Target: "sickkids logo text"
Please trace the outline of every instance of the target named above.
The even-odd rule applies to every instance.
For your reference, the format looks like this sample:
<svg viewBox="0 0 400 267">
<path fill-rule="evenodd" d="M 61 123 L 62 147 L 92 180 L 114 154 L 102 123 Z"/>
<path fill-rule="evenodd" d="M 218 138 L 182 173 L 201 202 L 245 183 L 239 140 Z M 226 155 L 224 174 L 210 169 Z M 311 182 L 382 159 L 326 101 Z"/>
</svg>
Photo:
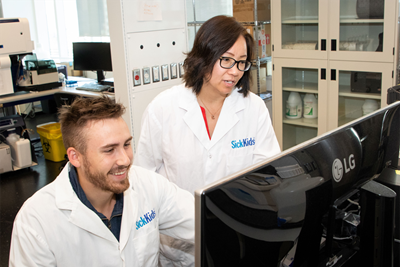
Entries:
<svg viewBox="0 0 400 267">
<path fill-rule="evenodd" d="M 235 140 L 231 141 L 232 149 L 239 148 L 248 147 L 246 146 L 251 146 L 255 145 L 255 138 L 245 138 L 237 141 Z"/>
<path fill-rule="evenodd" d="M 156 214 L 154 210 L 152 210 L 146 213 L 142 216 L 140 217 L 138 221 L 136 221 L 136 230 L 137 230 L 151 222 L 156 216 Z"/>
</svg>

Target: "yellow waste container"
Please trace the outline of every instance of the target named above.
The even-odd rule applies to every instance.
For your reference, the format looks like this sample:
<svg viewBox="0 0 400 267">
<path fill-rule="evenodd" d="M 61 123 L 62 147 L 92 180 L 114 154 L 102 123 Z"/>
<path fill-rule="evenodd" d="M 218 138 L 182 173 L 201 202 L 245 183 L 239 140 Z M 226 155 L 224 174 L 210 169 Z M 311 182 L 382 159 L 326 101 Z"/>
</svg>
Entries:
<svg viewBox="0 0 400 267">
<path fill-rule="evenodd" d="M 55 162 L 59 162 L 65 160 L 66 150 L 63 143 L 62 134 L 60 128 L 60 124 L 57 122 L 44 123 L 46 124 L 37 125 L 37 132 L 40 136 L 43 152 L 45 159 L 50 160 Z"/>
</svg>

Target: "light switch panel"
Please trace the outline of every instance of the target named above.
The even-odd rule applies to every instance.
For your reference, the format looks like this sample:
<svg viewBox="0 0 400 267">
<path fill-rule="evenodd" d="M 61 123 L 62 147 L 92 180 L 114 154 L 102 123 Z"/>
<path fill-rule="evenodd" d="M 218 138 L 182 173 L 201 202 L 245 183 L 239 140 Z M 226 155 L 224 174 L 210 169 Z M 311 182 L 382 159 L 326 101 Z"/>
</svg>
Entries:
<svg viewBox="0 0 400 267">
<path fill-rule="evenodd" d="M 172 63 L 170 64 L 171 74 L 171 79 L 176 79 L 177 77 L 177 65 L 176 63 Z"/>
<path fill-rule="evenodd" d="M 160 80 L 160 73 L 159 66 L 154 66 L 152 67 L 153 77 L 153 82 L 159 82 Z"/>
<path fill-rule="evenodd" d="M 168 68 L 168 64 L 165 64 L 161 66 L 162 80 L 165 81 L 165 80 L 169 80 Z"/>
<path fill-rule="evenodd" d="M 141 85 L 140 69 L 134 69 L 132 72 L 133 78 L 133 82 L 134 86 L 138 86 Z"/>
<path fill-rule="evenodd" d="M 185 63 L 181 62 L 179 64 L 179 76 L 180 78 L 184 75 L 184 71 L 183 64 Z"/>
<path fill-rule="evenodd" d="M 144 67 L 143 70 L 143 84 L 149 84 L 151 81 L 150 68 L 148 67 Z"/>
</svg>

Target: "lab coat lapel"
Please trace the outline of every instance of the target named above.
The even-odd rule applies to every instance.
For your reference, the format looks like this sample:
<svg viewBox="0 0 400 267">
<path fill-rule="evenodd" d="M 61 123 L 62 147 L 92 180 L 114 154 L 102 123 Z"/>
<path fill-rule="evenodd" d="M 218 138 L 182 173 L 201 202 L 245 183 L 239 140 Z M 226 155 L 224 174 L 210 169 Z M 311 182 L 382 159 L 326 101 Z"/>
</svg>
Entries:
<svg viewBox="0 0 400 267">
<path fill-rule="evenodd" d="M 70 163 L 68 163 L 57 178 L 56 193 L 56 204 L 59 209 L 64 210 L 70 210 L 69 221 L 82 229 L 95 235 L 110 241 L 114 243 L 118 243 L 117 239 L 114 236 L 110 230 L 108 229 L 97 215 L 83 204 L 76 195 L 69 180 L 69 175 Z"/>
<path fill-rule="evenodd" d="M 188 92 L 184 92 L 181 97 L 179 101 L 179 107 L 187 111 L 183 118 L 183 119 L 187 125 L 203 146 L 208 150 L 210 146 L 210 141 L 208 136 L 207 131 L 201 111 L 200 107 L 195 96 L 188 88 Z"/>
<path fill-rule="evenodd" d="M 130 187 L 129 189 L 124 192 L 124 200 L 123 215 L 121 224 L 120 241 L 120 248 L 121 252 L 124 249 L 128 242 L 130 237 L 130 233 L 135 221 L 134 219 L 137 218 L 138 208 L 138 202 L 133 200 L 137 199 L 137 193 Z M 121 253 L 122 257 L 125 261 L 124 257 L 124 253 Z M 132 175 L 134 174 L 129 174 Z"/>
<path fill-rule="evenodd" d="M 236 88 L 225 100 L 212 137 L 211 140 L 210 148 L 216 144 L 220 140 L 238 123 L 239 117 L 237 113 L 245 108 L 244 100 L 241 94 L 237 92 Z"/>
</svg>

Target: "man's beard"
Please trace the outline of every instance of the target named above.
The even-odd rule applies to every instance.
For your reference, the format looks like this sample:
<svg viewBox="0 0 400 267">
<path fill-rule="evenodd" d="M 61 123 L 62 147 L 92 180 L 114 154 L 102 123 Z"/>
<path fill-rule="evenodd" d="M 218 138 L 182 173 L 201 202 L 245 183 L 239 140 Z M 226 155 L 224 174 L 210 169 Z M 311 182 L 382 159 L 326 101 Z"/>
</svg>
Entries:
<svg viewBox="0 0 400 267">
<path fill-rule="evenodd" d="M 128 174 L 131 164 L 128 166 L 118 166 L 118 168 L 114 168 L 107 173 L 117 173 L 126 170 L 127 174 L 125 179 L 121 181 L 115 182 L 108 178 L 108 176 L 94 170 L 93 171 L 90 163 L 88 159 L 84 157 L 84 166 L 85 164 L 84 172 L 89 182 L 101 189 L 105 191 L 109 191 L 114 193 L 119 194 L 123 192 L 129 188 L 129 179 Z"/>
</svg>

